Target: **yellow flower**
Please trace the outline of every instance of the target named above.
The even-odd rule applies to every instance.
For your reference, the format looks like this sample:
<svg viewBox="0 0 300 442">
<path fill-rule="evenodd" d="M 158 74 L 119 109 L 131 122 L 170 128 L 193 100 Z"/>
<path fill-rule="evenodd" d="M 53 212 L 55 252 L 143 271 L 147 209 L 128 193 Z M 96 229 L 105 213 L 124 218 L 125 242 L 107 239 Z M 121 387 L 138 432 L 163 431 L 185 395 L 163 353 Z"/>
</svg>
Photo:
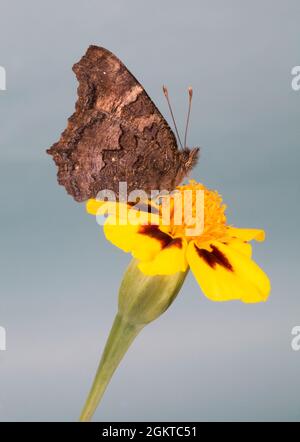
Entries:
<svg viewBox="0 0 300 442">
<path fill-rule="evenodd" d="M 186 271 L 190 268 L 205 295 L 210 299 L 214 301 L 240 300 L 247 303 L 253 303 L 267 300 L 271 288 L 268 277 L 251 258 L 252 250 L 249 240 L 263 241 L 265 237 L 264 231 L 257 229 L 245 229 L 237 228 L 227 225 L 225 213 L 226 206 L 222 203 L 222 197 L 215 191 L 208 190 L 205 186 L 190 180 L 189 184 L 177 187 L 177 192 L 185 206 L 191 209 L 186 216 L 182 217 L 182 207 L 176 204 L 176 194 L 165 204 L 155 205 L 152 201 L 144 202 L 139 205 L 140 212 L 133 222 L 128 222 L 128 215 L 133 208 L 131 204 L 118 204 L 117 217 L 111 214 L 111 203 L 106 203 L 93 199 L 88 201 L 87 210 L 89 214 L 110 213 L 104 224 L 104 234 L 109 241 L 126 252 L 130 252 L 139 262 L 138 267 L 145 275 L 168 275 Z M 169 218 L 166 223 L 163 212 L 169 203 Z M 200 213 L 197 195 L 202 195 L 202 210 Z M 200 223 L 202 217 L 202 229 L 195 229 Z M 181 222 L 177 222 L 180 216 L 185 219 Z"/>
</svg>

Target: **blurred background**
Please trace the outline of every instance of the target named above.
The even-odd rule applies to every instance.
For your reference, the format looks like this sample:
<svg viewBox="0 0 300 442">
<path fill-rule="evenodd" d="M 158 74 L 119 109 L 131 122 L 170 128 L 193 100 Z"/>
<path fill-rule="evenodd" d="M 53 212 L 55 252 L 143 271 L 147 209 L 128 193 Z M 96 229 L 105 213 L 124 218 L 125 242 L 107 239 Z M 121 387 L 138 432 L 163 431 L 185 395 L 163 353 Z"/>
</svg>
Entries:
<svg viewBox="0 0 300 442">
<path fill-rule="evenodd" d="M 115 375 L 95 416 L 97 421 L 300 420 L 300 353 L 291 349 L 291 329 L 300 323 L 299 258 L 299 135 L 300 93 L 291 88 L 291 68 L 300 64 L 299 43 L 300 4 L 298 0 L 229 0 L 151 1 L 91 0 L 29 1 L 1 0 L 0 31 L 0 65 L 6 68 L 8 90 L 0 92 L 0 184 L 1 199 L 0 296 L 0 326 L 5 327 L 7 335 L 7 351 L 0 351 L 0 421 L 72 421 L 77 419 L 91 383 L 116 310 L 119 283 L 130 258 L 107 242 L 94 218 L 86 215 L 84 204 L 77 204 L 56 181 L 56 167 L 44 150 L 57 141 L 75 107 L 77 82 L 71 68 L 92 43 L 114 51 L 140 81 L 164 115 L 170 120 L 161 89 L 163 83 L 168 85 L 179 127 L 183 130 L 187 108 L 187 86 L 194 86 L 194 98 L 188 145 L 202 146 L 201 159 L 192 177 L 220 191 L 228 207 L 229 222 L 241 227 L 258 227 L 267 230 L 267 242 L 254 245 L 254 257 L 270 276 L 273 288 L 269 301 L 265 304 L 247 305 L 237 302 L 217 304 L 205 298 L 191 274 L 176 301 L 165 315 L 144 329 L 128 353 Z"/>
</svg>

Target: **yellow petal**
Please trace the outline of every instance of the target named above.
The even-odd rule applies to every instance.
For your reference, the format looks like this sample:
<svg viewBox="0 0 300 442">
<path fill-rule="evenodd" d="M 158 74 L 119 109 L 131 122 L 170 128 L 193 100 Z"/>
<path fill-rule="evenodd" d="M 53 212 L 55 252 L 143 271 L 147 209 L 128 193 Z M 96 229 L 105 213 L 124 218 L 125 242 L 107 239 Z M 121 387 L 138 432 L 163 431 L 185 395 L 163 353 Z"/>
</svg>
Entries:
<svg viewBox="0 0 300 442">
<path fill-rule="evenodd" d="M 187 245 L 185 241 L 180 238 L 175 238 L 165 247 L 157 254 L 153 260 L 145 262 L 140 262 L 138 266 L 143 273 L 147 275 L 168 275 L 186 271 L 188 265 L 186 258 L 186 251 Z"/>
<path fill-rule="evenodd" d="M 87 212 L 88 213 L 95 216 L 97 215 L 98 211 L 103 203 L 95 199 L 89 199 L 86 204 L 86 208 Z"/>
<path fill-rule="evenodd" d="M 211 300 L 217 301 L 240 300 L 247 303 L 253 303 L 267 300 L 270 290 L 270 283 L 268 278 L 258 265 L 245 254 L 230 245 L 215 241 L 211 243 L 211 251 L 200 249 L 193 241 L 188 245 L 187 258 L 192 271 L 204 294 Z"/>
<path fill-rule="evenodd" d="M 260 241 L 264 241 L 265 239 L 265 234 L 264 230 L 258 229 L 248 229 L 244 228 L 228 227 L 228 233 L 231 237 L 235 237 L 240 239 L 244 241 L 249 241 L 253 240 Z"/>
<path fill-rule="evenodd" d="M 116 246 L 127 252 L 131 252 L 134 257 L 139 260 L 151 260 L 166 246 L 171 242 L 172 238 L 167 234 L 159 230 L 157 226 L 146 225 L 146 226 L 126 224 L 128 225 L 111 225 L 108 218 L 104 225 L 104 233 L 107 239 L 113 243 Z"/>
<path fill-rule="evenodd" d="M 154 204 L 146 202 L 147 203 L 140 202 L 136 204 L 112 201 L 101 201 L 94 199 L 89 199 L 86 204 L 86 209 L 89 214 L 96 216 L 111 215 L 108 222 L 111 224 L 124 225 L 128 224 L 137 225 L 149 224 L 158 225 L 160 224 L 159 210 Z"/>
<path fill-rule="evenodd" d="M 226 239 L 224 242 L 222 241 L 225 245 L 229 243 L 230 247 L 244 254 L 250 258 L 251 258 L 252 254 L 252 248 L 251 244 L 238 238 L 229 238 L 231 239 L 226 242 Z"/>
<path fill-rule="evenodd" d="M 109 218 L 105 223 L 103 229 L 106 239 L 113 243 L 117 247 L 121 248 L 125 252 L 131 252 L 135 243 L 137 240 L 137 233 L 140 226 L 133 226 L 129 224 L 125 225 L 114 225 L 108 222 Z"/>
</svg>

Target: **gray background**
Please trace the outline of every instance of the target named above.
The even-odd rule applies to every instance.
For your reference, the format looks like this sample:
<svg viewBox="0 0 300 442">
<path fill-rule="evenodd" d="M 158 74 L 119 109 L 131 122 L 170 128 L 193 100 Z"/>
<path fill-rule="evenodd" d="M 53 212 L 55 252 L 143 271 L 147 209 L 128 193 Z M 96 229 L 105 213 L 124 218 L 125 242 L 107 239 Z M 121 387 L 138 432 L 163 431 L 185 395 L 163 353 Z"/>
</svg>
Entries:
<svg viewBox="0 0 300 442">
<path fill-rule="evenodd" d="M 0 1 L 0 64 L 7 70 L 7 91 L 0 92 L 1 194 L 1 271 L 0 324 L 7 329 L 7 352 L 0 352 L 0 420 L 76 420 L 88 390 L 115 312 L 119 282 L 129 257 L 105 241 L 95 219 L 85 214 L 85 207 L 74 202 L 56 182 L 56 168 L 44 150 L 57 140 L 74 108 L 77 86 L 71 67 L 92 43 L 107 47 L 119 56 L 144 86 L 164 114 L 168 116 L 161 90 L 162 83 L 168 84 L 179 124 L 182 130 L 187 108 L 186 87 L 192 83 L 195 93 L 189 144 L 202 146 L 202 158 L 192 177 L 220 191 L 228 205 L 228 220 L 240 227 L 263 227 L 268 235 L 266 243 L 255 245 L 255 257 L 271 277 L 273 289 L 267 304 L 213 303 L 204 297 L 191 275 L 173 306 L 165 315 L 145 329 L 133 345 L 111 383 L 94 419 L 101 420 L 300 420 L 300 354 L 291 350 L 291 329 L 300 323 L 299 260 L 299 116 L 300 94 L 291 90 L 291 68 L 300 64 L 299 37 L 300 4 L 298 0 L 278 1 L 272 0 L 124 1 Z"/>
</svg>

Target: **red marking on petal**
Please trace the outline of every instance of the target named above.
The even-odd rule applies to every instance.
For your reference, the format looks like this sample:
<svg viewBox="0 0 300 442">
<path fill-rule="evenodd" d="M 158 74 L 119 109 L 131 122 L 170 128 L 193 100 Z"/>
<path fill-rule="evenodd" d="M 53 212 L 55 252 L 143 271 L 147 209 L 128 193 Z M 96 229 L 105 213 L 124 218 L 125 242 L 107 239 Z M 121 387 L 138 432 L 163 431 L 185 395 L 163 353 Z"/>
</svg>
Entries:
<svg viewBox="0 0 300 442">
<path fill-rule="evenodd" d="M 195 247 L 196 251 L 200 258 L 201 258 L 212 268 L 216 268 L 217 264 L 225 268 L 230 271 L 233 271 L 233 268 L 231 264 L 227 258 L 215 245 L 211 245 L 212 251 L 209 251 L 205 249 L 199 249 L 196 244 Z"/>
<path fill-rule="evenodd" d="M 160 230 L 159 230 L 158 226 L 149 225 L 145 225 L 140 227 L 138 233 L 141 234 L 145 235 L 157 240 L 162 244 L 162 248 L 163 248 L 169 245 L 172 240 L 172 237 L 165 233 Z"/>
<path fill-rule="evenodd" d="M 167 248 L 175 247 L 181 249 L 182 249 L 182 239 L 180 238 L 176 238 L 172 240 L 171 241 L 166 247 Z"/>
</svg>

